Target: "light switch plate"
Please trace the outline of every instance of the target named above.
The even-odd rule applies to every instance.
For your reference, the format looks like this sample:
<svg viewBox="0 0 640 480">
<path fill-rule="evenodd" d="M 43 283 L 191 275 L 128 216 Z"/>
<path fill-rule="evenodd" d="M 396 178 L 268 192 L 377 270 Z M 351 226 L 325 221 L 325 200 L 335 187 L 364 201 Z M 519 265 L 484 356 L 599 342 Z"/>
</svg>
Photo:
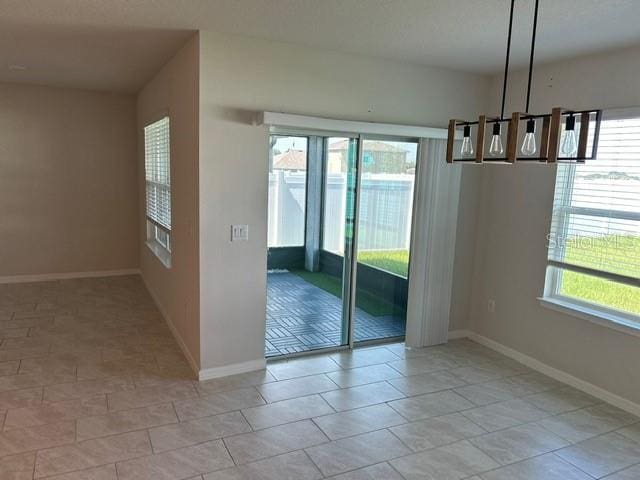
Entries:
<svg viewBox="0 0 640 480">
<path fill-rule="evenodd" d="M 248 225 L 231 225 L 231 241 L 248 241 L 248 229 L 249 229 Z"/>
</svg>

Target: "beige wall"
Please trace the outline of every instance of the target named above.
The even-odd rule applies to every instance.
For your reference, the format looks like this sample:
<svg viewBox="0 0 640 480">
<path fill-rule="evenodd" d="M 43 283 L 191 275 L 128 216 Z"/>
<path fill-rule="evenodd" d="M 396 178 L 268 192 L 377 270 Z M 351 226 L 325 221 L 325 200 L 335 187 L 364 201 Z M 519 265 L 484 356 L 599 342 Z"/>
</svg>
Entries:
<svg viewBox="0 0 640 480">
<path fill-rule="evenodd" d="M 455 256 L 453 276 L 453 289 L 450 314 L 450 321 L 449 332 L 470 329 L 471 302 L 473 283 L 473 275 L 476 250 L 476 233 L 478 226 L 478 201 L 480 197 L 482 172 L 482 167 L 476 168 L 472 165 L 463 165 L 462 169 L 456 238 Z"/>
<path fill-rule="evenodd" d="M 200 132 L 200 224 L 201 364 L 207 368 L 263 359 L 266 288 L 268 141 L 267 128 L 251 125 L 252 111 L 270 110 L 351 119 L 445 127 L 449 117 L 476 116 L 483 109 L 489 82 L 483 77 L 353 55 L 343 54 L 278 43 L 201 31 Z M 230 224 L 249 224 L 249 242 L 230 243 Z M 455 313 L 461 320 L 467 316 L 466 303 L 469 292 L 460 289 L 460 306 Z M 473 251 L 473 237 L 461 236 L 461 251 Z M 457 264 L 458 269 L 470 268 L 471 255 L 464 254 Z M 465 281 L 470 281 L 468 272 L 464 270 Z M 463 232 L 467 232 L 469 223 L 464 223 Z M 473 199 L 464 199 L 463 203 L 473 203 Z"/>
<path fill-rule="evenodd" d="M 569 315 L 555 312 L 540 306 L 536 298 L 543 293 L 547 249 L 545 235 L 549 232 L 555 176 L 555 167 L 524 164 L 515 166 L 491 165 L 482 167 L 482 181 L 478 223 L 477 248 L 475 259 L 473 299 L 470 326 L 476 332 L 554 367 L 630 400 L 640 404 L 640 371 L 637 367 L 640 356 L 640 339 Z M 578 108 L 600 107 L 605 108 L 635 106 L 640 105 L 640 92 L 637 81 L 640 71 L 640 47 L 536 68 L 531 111 L 544 112 L 555 106 Z M 523 109 L 526 77 L 522 71 L 509 86 L 511 94 L 508 111 Z M 494 105 L 499 106 L 500 79 L 496 79 L 494 86 Z M 487 299 L 496 299 L 495 314 L 487 313 Z"/>
<path fill-rule="evenodd" d="M 135 100 L 133 96 L 66 89 L 0 83 L 0 277 L 133 269 L 138 267 L 137 230 L 137 172 L 135 156 Z"/>
<path fill-rule="evenodd" d="M 157 303 L 173 326 L 174 331 L 194 368 L 199 370 L 200 354 L 199 334 L 198 243 L 198 98 L 199 91 L 198 40 L 197 34 L 173 57 L 139 93 L 137 101 L 137 116 L 139 187 L 139 236 L 140 266 L 144 280 Z M 143 129 L 145 125 L 166 115 L 170 116 L 172 209 L 172 268 L 165 267 L 146 245 L 145 185 L 144 178 L 144 142 Z"/>
</svg>

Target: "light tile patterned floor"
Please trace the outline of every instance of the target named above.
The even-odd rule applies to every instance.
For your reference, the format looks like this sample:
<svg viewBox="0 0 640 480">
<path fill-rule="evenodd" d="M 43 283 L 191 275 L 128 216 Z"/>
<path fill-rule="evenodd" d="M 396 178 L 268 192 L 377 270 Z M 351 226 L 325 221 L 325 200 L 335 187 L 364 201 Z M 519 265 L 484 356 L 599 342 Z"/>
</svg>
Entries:
<svg viewBox="0 0 640 480">
<path fill-rule="evenodd" d="M 265 349 L 267 357 L 303 352 L 341 345 L 342 317 L 342 303 L 341 299 L 287 271 L 269 272 L 267 279 L 267 327 Z M 355 342 L 405 336 L 406 321 L 404 317 L 390 315 L 374 316 L 359 308 L 356 308 L 354 328 Z"/>
<path fill-rule="evenodd" d="M 92 279 L 0 287 L 0 479 L 119 480 L 139 479 L 258 480 L 294 479 L 389 480 L 586 480 L 590 479 L 631 480 L 640 478 L 640 419 L 539 374 L 466 339 L 422 350 L 407 351 L 400 344 L 270 363 L 267 370 L 197 383 L 137 276 L 106 279 Z"/>
</svg>

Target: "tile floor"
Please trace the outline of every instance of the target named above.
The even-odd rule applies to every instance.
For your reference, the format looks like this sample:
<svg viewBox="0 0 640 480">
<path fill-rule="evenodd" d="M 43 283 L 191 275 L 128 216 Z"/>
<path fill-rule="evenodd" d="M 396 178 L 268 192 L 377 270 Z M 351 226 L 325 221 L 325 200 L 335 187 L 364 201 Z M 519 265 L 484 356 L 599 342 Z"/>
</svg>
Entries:
<svg viewBox="0 0 640 480">
<path fill-rule="evenodd" d="M 268 370 L 196 383 L 186 363 L 137 276 L 6 286 L 0 288 L 0 479 L 115 480 L 143 479 L 240 480 L 310 479 L 373 480 L 585 480 L 589 479 L 630 480 L 640 478 L 640 419 L 553 380 L 465 339 L 423 350 L 406 351 L 401 344 L 271 363 Z"/>
<path fill-rule="evenodd" d="M 267 329 L 265 343 L 265 351 L 267 357 L 297 353 L 341 345 L 342 317 L 342 303 L 341 299 L 287 271 L 269 272 L 267 279 Z M 354 331 L 355 341 L 363 341 L 405 336 L 406 321 L 404 317 L 390 315 L 376 316 L 356 307 Z"/>
</svg>

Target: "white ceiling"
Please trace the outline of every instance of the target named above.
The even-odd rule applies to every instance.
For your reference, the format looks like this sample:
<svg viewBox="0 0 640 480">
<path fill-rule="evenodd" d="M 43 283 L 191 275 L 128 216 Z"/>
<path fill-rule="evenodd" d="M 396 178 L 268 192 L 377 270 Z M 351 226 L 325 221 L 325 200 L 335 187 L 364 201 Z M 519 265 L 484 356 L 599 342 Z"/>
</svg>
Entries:
<svg viewBox="0 0 640 480">
<path fill-rule="evenodd" d="M 503 69 L 508 15 L 509 0 L 1 0 L 0 5 L 0 81 L 31 82 L 105 90 L 135 92 L 185 41 L 194 29 L 215 30 L 341 51 L 357 53 L 481 73 L 494 73 Z M 536 60 L 541 62 L 612 49 L 640 43 L 640 0 L 541 0 Z M 516 67 L 527 65 L 533 0 L 516 0 L 512 64 Z M 9 69 L 8 65 L 25 65 L 27 70 Z"/>
</svg>

